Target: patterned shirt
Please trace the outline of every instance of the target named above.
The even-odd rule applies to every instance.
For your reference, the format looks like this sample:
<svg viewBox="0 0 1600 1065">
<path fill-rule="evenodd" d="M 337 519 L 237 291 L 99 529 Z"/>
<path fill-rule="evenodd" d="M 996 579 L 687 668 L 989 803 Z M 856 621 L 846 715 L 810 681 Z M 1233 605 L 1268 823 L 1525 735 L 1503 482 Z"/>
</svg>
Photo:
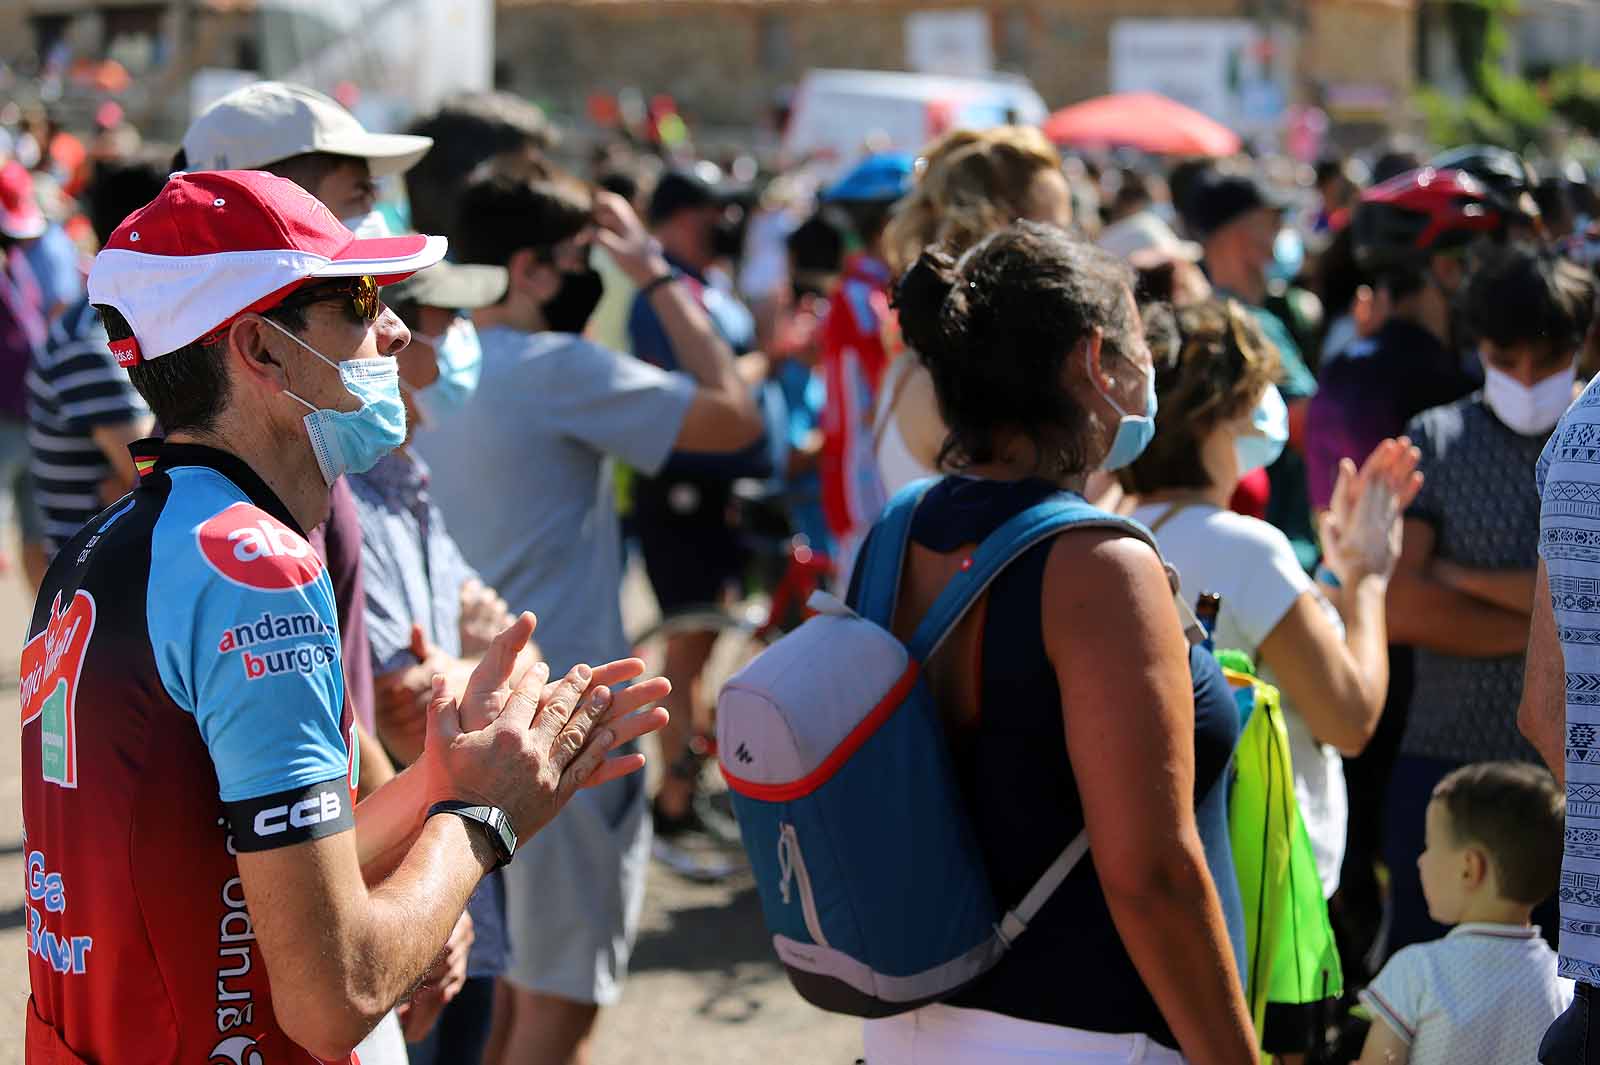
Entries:
<svg viewBox="0 0 1600 1065">
<path fill-rule="evenodd" d="M 1557 977 L 1556 959 L 1535 927 L 1482 923 L 1460 924 L 1441 940 L 1409 946 L 1395 954 L 1368 988 L 1360 992 L 1361 1001 L 1409 1047 L 1408 1065 L 1457 1065 L 1461 1063 L 1534 1063 L 1544 1032 L 1572 1001 L 1573 984 Z"/>
<path fill-rule="evenodd" d="M 1563 652 L 1566 680 L 1566 732 L 1565 753 L 1567 801 L 1564 857 L 1559 892 L 1561 921 L 1560 974 L 1593 985 L 1600 985 L 1600 743 L 1595 742 L 1600 723 L 1600 378 L 1596 378 L 1564 416 L 1537 462 L 1537 481 L 1541 500 L 1539 553 L 1546 563 L 1557 631 Z"/>
<path fill-rule="evenodd" d="M 43 514 L 47 550 L 51 553 L 101 510 L 100 483 L 115 473 L 112 465 L 92 436 L 96 427 L 123 424 L 146 418 L 149 412 L 125 371 L 116 365 L 98 315 L 85 299 L 66 312 L 51 329 L 47 346 L 34 357 L 26 378 L 32 475 L 36 498 Z"/>
<path fill-rule="evenodd" d="M 1491 570 L 1531 570 L 1536 566 L 1540 508 L 1536 487 L 1527 473 L 1538 459 L 1547 435 L 1525 436 L 1508 429 L 1486 406 L 1480 392 L 1461 400 L 1425 411 L 1410 422 L 1405 431 L 1422 453 L 1423 489 L 1406 515 L 1430 525 L 1435 535 L 1435 557 L 1469 568 Z M 1406 754 L 1455 762 L 1508 759 L 1538 762 L 1538 754 L 1519 733 L 1515 720 L 1523 679 L 1523 655 L 1464 657 L 1418 647 L 1415 651 L 1415 680 L 1402 748 Z"/>
</svg>

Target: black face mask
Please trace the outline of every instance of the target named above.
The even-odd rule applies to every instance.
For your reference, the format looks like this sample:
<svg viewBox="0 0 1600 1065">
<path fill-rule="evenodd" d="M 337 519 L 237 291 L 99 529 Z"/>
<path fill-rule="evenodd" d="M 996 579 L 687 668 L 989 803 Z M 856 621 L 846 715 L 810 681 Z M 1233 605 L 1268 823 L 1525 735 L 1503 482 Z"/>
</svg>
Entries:
<svg viewBox="0 0 1600 1065">
<path fill-rule="evenodd" d="M 543 304 L 541 309 L 547 330 L 581 335 L 604 293 L 604 282 L 599 272 L 590 266 L 580 270 L 562 272 L 562 283 L 554 296 Z"/>
<path fill-rule="evenodd" d="M 713 227 L 711 233 L 711 243 L 714 254 L 719 258 L 736 258 L 742 254 L 744 241 L 744 227 L 742 218 L 731 219 L 724 216 Z"/>
</svg>

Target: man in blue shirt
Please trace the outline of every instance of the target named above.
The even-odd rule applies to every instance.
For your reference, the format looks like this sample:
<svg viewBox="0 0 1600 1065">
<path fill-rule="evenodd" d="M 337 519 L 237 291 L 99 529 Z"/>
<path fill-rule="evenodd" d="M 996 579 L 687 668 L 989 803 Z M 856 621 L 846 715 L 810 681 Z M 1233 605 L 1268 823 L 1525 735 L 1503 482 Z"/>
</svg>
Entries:
<svg viewBox="0 0 1600 1065">
<path fill-rule="evenodd" d="M 767 477 L 773 474 L 765 440 L 738 454 L 688 455 L 676 451 L 658 475 L 635 477 L 633 484 L 633 520 L 649 577 L 663 615 L 721 601 L 740 573 L 740 548 L 728 519 L 732 482 L 739 477 Z M 647 210 L 648 221 L 673 271 L 736 354 L 746 354 L 754 345 L 754 317 L 733 293 L 715 263 L 736 250 L 724 197 L 709 183 L 691 171 L 670 171 L 658 181 Z M 714 632 L 676 634 L 667 640 L 664 670 L 677 680 L 676 694 L 667 706 L 673 718 L 662 738 L 666 772 L 652 806 L 655 833 L 664 839 L 706 829 L 706 812 L 693 804 L 699 760 L 689 751 L 697 701 L 699 676 L 710 654 Z M 633 355 L 668 372 L 678 369 L 678 357 L 647 294 L 636 295 L 628 325 Z"/>
</svg>

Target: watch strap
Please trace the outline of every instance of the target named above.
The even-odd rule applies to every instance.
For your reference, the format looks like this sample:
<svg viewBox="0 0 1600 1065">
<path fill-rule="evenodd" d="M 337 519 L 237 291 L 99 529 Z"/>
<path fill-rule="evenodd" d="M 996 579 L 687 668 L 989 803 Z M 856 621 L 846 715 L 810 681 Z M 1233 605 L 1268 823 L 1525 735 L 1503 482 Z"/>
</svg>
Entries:
<svg viewBox="0 0 1600 1065">
<path fill-rule="evenodd" d="M 517 843 L 517 838 L 504 811 L 492 805 L 467 803 L 462 801 L 448 800 L 433 804 L 428 811 L 428 818 L 443 813 L 452 814 L 483 828 L 498 858 L 497 868 L 505 866 L 514 856 Z"/>
</svg>

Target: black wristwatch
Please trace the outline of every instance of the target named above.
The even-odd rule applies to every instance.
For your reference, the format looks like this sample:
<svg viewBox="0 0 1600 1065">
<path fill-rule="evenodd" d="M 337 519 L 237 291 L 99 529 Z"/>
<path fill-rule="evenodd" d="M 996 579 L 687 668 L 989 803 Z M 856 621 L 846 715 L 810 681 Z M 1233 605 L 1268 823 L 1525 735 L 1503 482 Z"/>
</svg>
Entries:
<svg viewBox="0 0 1600 1065">
<path fill-rule="evenodd" d="M 517 838 L 505 814 L 500 808 L 488 805 L 475 805 L 459 801 L 440 801 L 428 809 L 428 818 L 443 813 L 453 814 L 469 822 L 483 827 L 498 857 L 497 868 L 503 867 L 512 860 L 517 844 Z"/>
</svg>

